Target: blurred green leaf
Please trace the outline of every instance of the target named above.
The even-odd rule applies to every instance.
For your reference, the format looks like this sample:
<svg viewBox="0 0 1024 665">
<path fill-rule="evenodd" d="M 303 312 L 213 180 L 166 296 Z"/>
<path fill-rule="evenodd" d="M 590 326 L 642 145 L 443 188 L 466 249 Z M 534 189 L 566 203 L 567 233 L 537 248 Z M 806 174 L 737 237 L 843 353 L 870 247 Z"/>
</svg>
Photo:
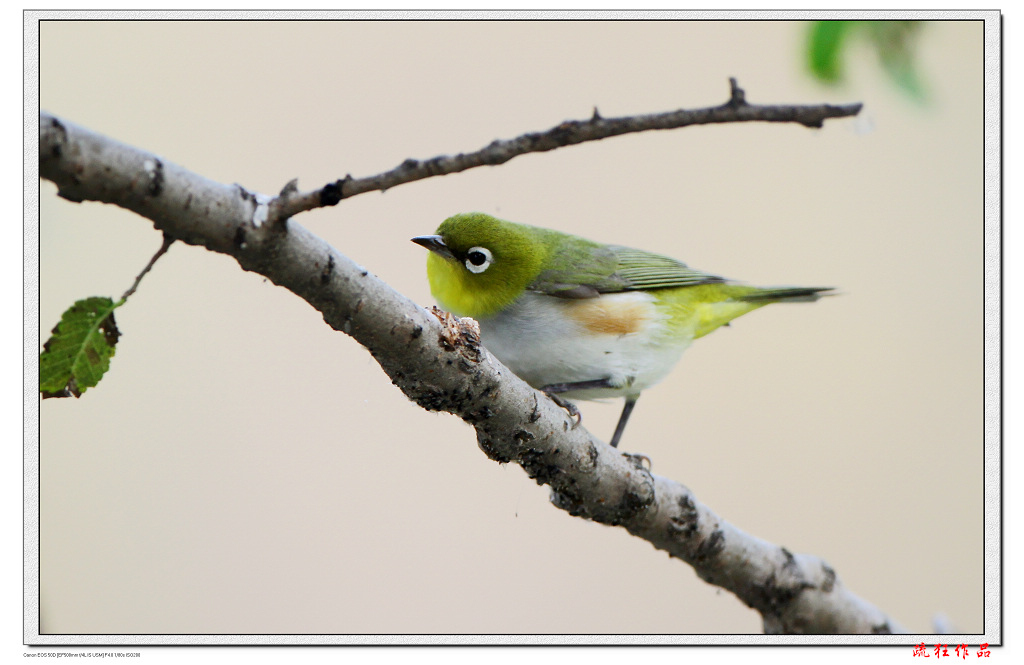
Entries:
<svg viewBox="0 0 1024 665">
<path fill-rule="evenodd" d="M 807 49 L 806 53 L 808 66 L 813 76 L 822 82 L 834 84 L 842 80 L 844 72 L 844 57 L 847 53 L 851 36 L 862 35 L 869 43 L 878 56 L 883 69 L 894 84 L 917 101 L 924 101 L 926 97 L 925 87 L 914 66 L 916 39 L 924 22 L 918 21 L 814 21 L 808 28 Z"/>
<path fill-rule="evenodd" d="M 816 21 L 811 24 L 808 36 L 808 64 L 813 74 L 822 81 L 833 83 L 839 81 L 842 76 L 842 65 L 840 56 L 844 39 L 851 27 L 851 21 Z"/>
<path fill-rule="evenodd" d="M 61 320 L 54 329 L 40 356 L 40 392 L 44 398 L 78 396 L 97 384 L 109 367 L 109 360 L 114 354 L 117 341 L 120 335 L 112 312 L 125 301 L 115 303 L 107 297 L 92 297 L 78 301 L 63 313 Z"/>
<path fill-rule="evenodd" d="M 916 21 L 872 21 L 867 23 L 868 33 L 880 58 L 883 67 L 895 83 L 906 92 L 918 100 L 924 100 L 925 92 L 914 65 L 914 51 L 916 38 L 923 23 Z"/>
</svg>

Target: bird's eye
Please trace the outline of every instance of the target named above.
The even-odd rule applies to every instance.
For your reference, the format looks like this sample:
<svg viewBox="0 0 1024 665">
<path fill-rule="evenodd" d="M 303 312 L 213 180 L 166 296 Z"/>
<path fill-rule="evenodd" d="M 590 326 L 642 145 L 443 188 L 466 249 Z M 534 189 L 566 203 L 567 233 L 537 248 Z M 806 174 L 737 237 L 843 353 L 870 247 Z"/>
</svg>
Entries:
<svg viewBox="0 0 1024 665">
<path fill-rule="evenodd" d="M 492 254 L 487 248 L 481 247 L 472 247 L 466 255 L 465 264 L 468 270 L 478 274 L 484 272 L 491 264 L 493 260 Z"/>
</svg>

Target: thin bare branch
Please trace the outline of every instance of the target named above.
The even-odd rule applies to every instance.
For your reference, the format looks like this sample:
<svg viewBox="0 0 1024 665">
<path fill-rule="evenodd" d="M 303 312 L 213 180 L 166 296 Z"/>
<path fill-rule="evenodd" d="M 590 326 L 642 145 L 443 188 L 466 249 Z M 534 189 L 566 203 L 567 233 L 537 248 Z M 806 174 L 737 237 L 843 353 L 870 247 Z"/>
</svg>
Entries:
<svg viewBox="0 0 1024 665">
<path fill-rule="evenodd" d="M 112 203 L 138 212 L 171 237 L 235 257 L 243 269 L 254 271 L 295 293 L 321 312 L 326 323 L 364 345 L 396 385 L 423 409 L 453 412 L 475 428 L 479 447 L 496 462 L 517 462 L 537 482 L 551 486 L 554 504 L 574 515 L 622 528 L 691 565 L 701 578 L 729 591 L 761 613 L 767 633 L 882 633 L 905 632 L 886 615 L 845 588 L 832 568 L 818 557 L 794 553 L 739 530 L 701 504 L 684 485 L 652 474 L 638 458 L 613 449 L 581 427 L 574 428 L 566 412 L 514 375 L 480 345 L 476 322 L 418 306 L 295 222 L 264 223 L 268 199 L 239 187 L 218 184 L 146 153 L 44 113 L 40 117 L 40 176 L 56 183 L 61 196 L 75 201 L 94 200 Z M 159 186 L 154 186 L 152 173 L 160 172 Z"/>
<path fill-rule="evenodd" d="M 856 116 L 863 106 L 859 103 L 840 105 L 755 105 L 747 103 L 744 91 L 739 87 L 735 78 L 730 78 L 730 98 L 724 105 L 690 110 L 682 109 L 665 113 L 609 118 L 602 118 L 595 107 L 592 117 L 586 120 L 565 121 L 546 131 L 525 134 L 511 140 L 496 140 L 478 151 L 450 156 L 440 156 L 425 160 L 408 159 L 392 170 L 364 178 L 354 178 L 350 175 L 316 190 L 277 199 L 272 205 L 272 218 L 281 219 L 321 207 L 335 205 L 343 199 L 371 191 L 383 191 L 405 183 L 455 173 L 482 166 L 502 164 L 518 156 L 636 132 L 671 129 L 697 125 L 739 122 L 797 123 L 810 128 L 821 128 L 826 119 Z"/>
<path fill-rule="evenodd" d="M 155 264 L 168 250 L 174 241 L 173 237 L 165 233 L 163 239 L 161 246 L 136 278 L 131 286 L 121 297 L 121 302 L 126 301 L 129 297 L 135 293 L 145 275 L 152 269 Z"/>
</svg>

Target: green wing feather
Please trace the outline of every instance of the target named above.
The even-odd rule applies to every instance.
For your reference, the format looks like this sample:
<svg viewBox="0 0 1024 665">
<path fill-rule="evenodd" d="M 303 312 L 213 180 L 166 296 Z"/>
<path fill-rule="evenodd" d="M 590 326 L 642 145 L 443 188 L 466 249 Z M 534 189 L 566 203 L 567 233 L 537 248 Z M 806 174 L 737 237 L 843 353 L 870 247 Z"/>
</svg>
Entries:
<svg viewBox="0 0 1024 665">
<path fill-rule="evenodd" d="M 655 289 L 725 282 L 724 278 L 691 268 L 678 260 L 644 251 L 620 246 L 611 247 L 618 259 L 619 267 L 617 272 L 627 283 L 625 290 Z"/>
<path fill-rule="evenodd" d="M 564 298 L 592 298 L 604 293 L 671 288 L 725 282 L 722 277 L 696 270 L 673 258 L 627 247 L 586 242 L 560 248 L 557 264 L 561 267 L 544 270 L 528 288 L 533 291 Z"/>
</svg>

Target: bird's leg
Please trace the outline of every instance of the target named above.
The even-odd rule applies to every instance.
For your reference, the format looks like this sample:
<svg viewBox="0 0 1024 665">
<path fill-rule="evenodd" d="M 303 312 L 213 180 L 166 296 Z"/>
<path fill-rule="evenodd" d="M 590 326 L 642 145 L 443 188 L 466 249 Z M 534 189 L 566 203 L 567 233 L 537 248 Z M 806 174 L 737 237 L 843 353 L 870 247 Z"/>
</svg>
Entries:
<svg viewBox="0 0 1024 665">
<path fill-rule="evenodd" d="M 550 394 L 555 394 L 580 390 L 602 388 L 609 388 L 613 387 L 608 378 L 599 379 L 576 382 L 550 384 L 542 387 L 541 390 Z"/>
<path fill-rule="evenodd" d="M 550 384 L 539 388 L 543 391 L 560 407 L 565 409 L 571 417 L 576 419 L 574 429 L 581 423 L 582 417 L 577 407 L 571 402 L 559 396 L 559 393 L 563 393 L 577 390 L 612 387 L 608 378 L 576 382 Z"/>
<path fill-rule="evenodd" d="M 617 425 L 610 446 L 617 447 L 625 428 L 627 422 L 632 412 L 638 398 L 638 396 L 625 397 L 625 404 Z"/>
</svg>

